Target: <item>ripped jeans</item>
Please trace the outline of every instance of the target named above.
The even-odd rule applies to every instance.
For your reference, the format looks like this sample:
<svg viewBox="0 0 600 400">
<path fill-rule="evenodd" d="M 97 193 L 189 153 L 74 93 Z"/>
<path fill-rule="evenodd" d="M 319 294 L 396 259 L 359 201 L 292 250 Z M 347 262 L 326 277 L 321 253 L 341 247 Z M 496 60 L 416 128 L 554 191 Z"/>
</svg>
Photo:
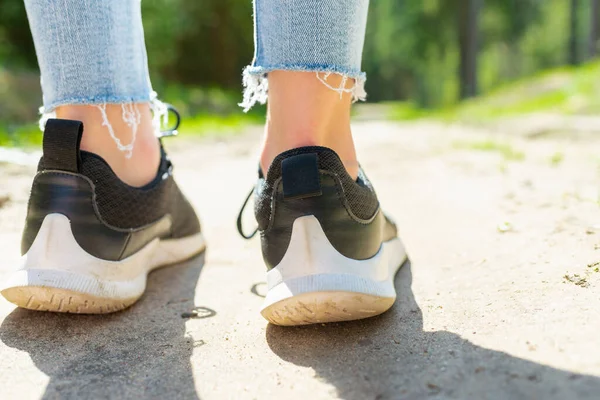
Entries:
<svg viewBox="0 0 600 400">
<path fill-rule="evenodd" d="M 109 103 L 123 104 L 125 116 L 128 104 L 150 102 L 157 116 L 164 112 L 163 104 L 157 101 L 150 81 L 141 15 L 141 0 L 25 0 L 26 7 L 40 68 L 43 97 L 42 112 L 48 116 L 57 106 L 86 104 L 102 106 Z M 360 68 L 369 0 L 254 0 L 255 44 L 254 61 L 243 72 L 244 93 L 241 105 L 246 112 L 257 102 L 266 103 L 268 86 L 267 75 L 272 70 L 314 71 L 323 84 L 340 93 L 351 92 L 354 100 L 365 99 L 364 84 L 366 77 Z M 330 86 L 327 80 L 332 72 L 344 76 L 340 87 Z M 353 79 L 355 83 L 349 90 L 345 86 L 347 79 Z"/>
</svg>

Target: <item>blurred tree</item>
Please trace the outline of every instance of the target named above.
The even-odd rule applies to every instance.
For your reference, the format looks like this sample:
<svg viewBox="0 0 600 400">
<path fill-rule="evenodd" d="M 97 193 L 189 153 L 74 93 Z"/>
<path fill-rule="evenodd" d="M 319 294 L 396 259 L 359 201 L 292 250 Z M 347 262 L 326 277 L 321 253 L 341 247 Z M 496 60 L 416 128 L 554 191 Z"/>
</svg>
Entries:
<svg viewBox="0 0 600 400">
<path fill-rule="evenodd" d="M 460 83 L 460 96 L 462 99 L 475 96 L 477 93 L 477 83 L 478 79 L 477 68 L 478 39 L 479 35 L 478 22 L 478 17 L 480 5 L 480 0 L 461 0 L 458 6 L 458 37 L 460 53 L 459 73 Z"/>
<path fill-rule="evenodd" d="M 590 32 L 588 48 L 588 57 L 592 58 L 596 56 L 598 50 L 598 46 L 600 38 L 600 0 L 591 0 L 590 13 Z"/>
<path fill-rule="evenodd" d="M 186 35 L 180 37 L 176 44 L 179 51 L 179 57 L 176 63 L 177 68 L 175 74 L 179 76 L 182 83 L 206 85 L 217 85 L 227 88 L 236 89 L 240 87 L 242 69 L 251 62 L 254 48 L 252 12 L 252 5 L 251 1 L 227 0 L 204 0 L 202 1 L 184 1 L 183 10 L 188 17 L 186 21 Z"/>
<path fill-rule="evenodd" d="M 578 43 L 579 19 L 579 0 L 570 0 L 570 30 L 569 53 L 569 63 L 572 65 L 578 65 L 579 63 Z"/>
<path fill-rule="evenodd" d="M 34 48 L 24 7 L 22 0 L 2 0 L 0 3 L 0 67 L 4 65 L 10 65 L 16 67 L 36 67 L 36 57 Z"/>
<path fill-rule="evenodd" d="M 546 68 L 582 61 L 585 55 L 596 56 L 600 37 L 600 0 L 372 0 L 370 6 L 362 67 L 368 74 L 367 89 L 371 101 L 410 100 L 421 106 L 434 107 L 453 104 L 461 98 L 484 92 L 503 83 Z M 188 86 L 212 87 L 236 91 L 240 89 L 241 69 L 251 61 L 253 51 L 252 0 L 142 0 L 149 63 L 153 83 L 159 92 L 177 93 L 181 97 Z M 31 78 L 34 74 L 21 71 L 37 71 L 36 59 L 22 0 L 0 0 L 0 69 L 6 81 L 12 75 Z M 0 109 L 11 96 L 6 92 L 16 86 L 4 84 L 0 81 Z"/>
<path fill-rule="evenodd" d="M 187 23 L 187 16 L 182 8 L 185 1 L 181 0 L 145 0 L 141 2 L 146 46 L 148 55 L 149 68 L 153 79 L 154 84 L 160 85 L 164 79 L 167 71 L 174 65 L 176 65 L 179 55 L 176 43 L 182 35 L 186 35 Z"/>
</svg>

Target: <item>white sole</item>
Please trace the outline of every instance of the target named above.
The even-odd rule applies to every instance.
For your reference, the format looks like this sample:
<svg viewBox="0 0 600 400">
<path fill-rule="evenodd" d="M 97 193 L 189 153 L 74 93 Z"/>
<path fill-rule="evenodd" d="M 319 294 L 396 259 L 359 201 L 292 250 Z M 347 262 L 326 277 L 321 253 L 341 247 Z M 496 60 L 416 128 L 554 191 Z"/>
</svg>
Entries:
<svg viewBox="0 0 600 400">
<path fill-rule="evenodd" d="M 36 310 L 93 314 L 110 313 L 126 308 L 138 300 L 144 294 L 148 274 L 154 269 L 186 260 L 202 252 L 206 245 L 201 233 L 183 238 L 165 240 L 155 239 L 133 255 L 120 261 L 108 261 L 92 256 L 79 246 L 72 233 L 69 219 L 65 215 L 55 213 L 46 216 L 30 249 L 22 258 L 20 268 L 13 273 L 0 289 L 0 293 L 9 301 L 20 307 Z"/>
<path fill-rule="evenodd" d="M 294 223 L 289 246 L 281 262 L 267 273 L 267 281 L 268 291 L 261 312 L 264 317 L 273 324 L 291 326 L 362 319 L 380 314 L 390 309 L 395 300 L 394 276 L 406 259 L 406 252 L 400 239 L 396 238 L 384 243 L 378 253 L 370 259 L 356 260 L 343 256 L 330 243 L 317 219 L 313 216 L 306 216 L 297 219 Z"/>
</svg>

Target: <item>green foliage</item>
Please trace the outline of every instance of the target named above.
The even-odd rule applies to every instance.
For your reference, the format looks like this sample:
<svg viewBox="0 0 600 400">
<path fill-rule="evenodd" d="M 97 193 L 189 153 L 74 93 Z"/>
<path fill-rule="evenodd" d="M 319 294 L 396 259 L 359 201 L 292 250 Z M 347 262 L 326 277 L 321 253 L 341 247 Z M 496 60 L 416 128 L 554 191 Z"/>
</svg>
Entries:
<svg viewBox="0 0 600 400">
<path fill-rule="evenodd" d="M 264 123 L 264 118 L 256 116 L 244 114 L 217 115 L 211 114 L 199 114 L 185 120 L 181 127 L 180 132 L 187 135 L 192 134 L 190 135 L 212 136 L 216 135 L 221 136 L 228 134 L 240 133 L 245 128 L 252 124 Z"/>
<path fill-rule="evenodd" d="M 36 56 L 25 12 L 24 5 L 22 0 L 2 0 L 0 3 L 0 67 L 5 66 L 10 66 L 18 68 L 36 68 Z"/>
<path fill-rule="evenodd" d="M 252 60 L 253 48 L 252 3 L 248 1 L 230 0 L 209 0 L 197 1 L 175 0 L 142 0 L 146 42 L 151 73 L 155 86 L 161 87 L 166 82 L 175 82 L 187 85 L 218 86 L 223 88 L 240 90 L 241 70 Z"/>
<path fill-rule="evenodd" d="M 195 134 L 203 135 L 236 133 L 251 124 L 264 123 L 265 115 L 265 106 L 256 106 L 247 113 L 243 113 L 237 104 L 239 100 L 239 93 L 235 91 L 227 91 L 216 87 L 208 88 L 173 84 L 164 87 L 161 98 L 175 106 L 184 118 L 179 131 L 184 134 Z"/>
<path fill-rule="evenodd" d="M 465 101 L 455 105 L 433 109 L 424 109 L 402 102 L 394 103 L 391 107 L 390 118 L 398 120 L 409 120 L 417 118 L 429 117 L 452 121 L 458 121 L 476 122 L 537 112 L 550 112 L 568 114 L 600 114 L 600 61 L 594 61 L 578 67 L 559 67 L 501 86 L 491 91 L 487 95 Z"/>
<path fill-rule="evenodd" d="M 431 115 L 431 111 L 421 108 L 413 102 L 398 102 L 396 103 L 392 103 L 388 115 L 389 119 L 396 120 L 402 120 L 404 121 L 415 120 L 427 117 Z"/>
<path fill-rule="evenodd" d="M 35 146 L 39 147 L 42 142 L 42 134 L 37 124 L 20 124 L 16 125 L 2 124 L 0 122 L 0 146 L 12 147 L 15 146 L 22 147 Z"/>
<path fill-rule="evenodd" d="M 227 116 L 231 111 L 222 111 L 240 100 L 241 69 L 252 61 L 253 48 L 252 5 L 251 0 L 143 0 L 142 4 L 149 63 L 153 84 L 161 98 L 178 103 L 188 115 L 215 113 Z M 412 118 L 427 114 L 422 109 L 451 108 L 457 104 L 460 91 L 458 68 L 460 58 L 458 39 L 459 12 L 468 0 L 371 0 L 362 65 L 368 76 L 367 87 L 370 101 L 404 101 L 402 111 L 398 107 L 396 118 Z M 478 58 L 479 92 L 486 94 L 515 80 L 567 64 L 569 51 L 571 0 L 479 0 L 481 7 L 478 20 L 479 41 Z M 7 71 L 18 77 L 36 74 L 36 59 L 22 0 L 3 0 L 0 4 L 0 121 L 31 121 L 39 104 L 39 89 L 19 90 L 20 85 L 3 86 L 2 75 Z M 573 106 L 570 91 L 584 92 L 598 85 L 587 87 L 576 82 L 574 86 L 549 91 L 544 89 L 539 95 L 500 104 L 495 111 L 488 111 L 490 116 L 557 107 L 562 110 L 579 108 Z M 589 41 L 591 0 L 580 0 L 576 14 L 579 20 L 576 42 L 578 53 L 585 59 Z M 467 103 L 463 109 L 479 109 L 476 101 Z M 590 101 L 590 107 L 595 110 L 597 105 Z"/>
</svg>

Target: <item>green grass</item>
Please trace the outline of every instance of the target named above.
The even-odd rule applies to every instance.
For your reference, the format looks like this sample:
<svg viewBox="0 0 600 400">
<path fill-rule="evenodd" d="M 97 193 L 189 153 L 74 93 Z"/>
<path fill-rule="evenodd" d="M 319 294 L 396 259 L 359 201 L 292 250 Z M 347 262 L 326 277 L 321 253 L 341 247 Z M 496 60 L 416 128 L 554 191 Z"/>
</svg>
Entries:
<svg viewBox="0 0 600 400">
<path fill-rule="evenodd" d="M 567 114 L 600 114 L 600 61 L 594 61 L 578 67 L 565 67 L 549 70 L 502 86 L 484 95 L 444 108 L 439 109 L 423 110 L 407 102 L 395 103 L 389 117 L 394 120 L 409 120 L 426 117 L 450 121 L 461 121 L 472 122 L 485 121 L 537 112 L 549 112 Z"/>
<path fill-rule="evenodd" d="M 553 166 L 557 166 L 561 164 L 564 159 L 564 155 L 560 152 L 557 152 L 553 154 L 550 159 L 550 164 Z"/>
<path fill-rule="evenodd" d="M 405 120 L 403 121 L 415 120 L 425 118 L 430 116 L 434 113 L 430 110 L 420 108 L 412 102 L 397 102 L 391 103 L 390 109 L 388 117 L 393 120 Z"/>
<path fill-rule="evenodd" d="M 0 146 L 5 147 L 27 147 L 40 146 L 42 142 L 42 134 L 37 124 L 15 125 L 0 122 Z"/>
<path fill-rule="evenodd" d="M 525 158 L 525 154 L 511 146 L 510 144 L 503 142 L 499 142 L 487 139 L 489 140 L 473 141 L 474 142 L 458 141 L 453 143 L 453 147 L 457 149 L 463 149 L 499 153 L 506 161 L 520 161 Z"/>
<path fill-rule="evenodd" d="M 160 90 L 161 98 L 166 102 L 175 106 L 182 115 L 182 122 L 180 131 L 184 134 L 207 135 L 221 135 L 239 132 L 249 125 L 263 123 L 265 116 L 265 107 L 260 105 L 255 106 L 248 113 L 244 113 L 238 104 L 241 100 L 241 95 L 239 91 L 225 90 L 213 87 L 198 87 L 170 84 Z"/>
<path fill-rule="evenodd" d="M 185 135 L 190 135 L 211 136 L 215 135 L 220 136 L 238 133 L 250 125 L 264 123 L 264 117 L 256 114 L 250 114 L 236 113 L 227 115 L 217 115 L 201 114 L 187 118 L 183 118 L 179 132 Z"/>
</svg>

